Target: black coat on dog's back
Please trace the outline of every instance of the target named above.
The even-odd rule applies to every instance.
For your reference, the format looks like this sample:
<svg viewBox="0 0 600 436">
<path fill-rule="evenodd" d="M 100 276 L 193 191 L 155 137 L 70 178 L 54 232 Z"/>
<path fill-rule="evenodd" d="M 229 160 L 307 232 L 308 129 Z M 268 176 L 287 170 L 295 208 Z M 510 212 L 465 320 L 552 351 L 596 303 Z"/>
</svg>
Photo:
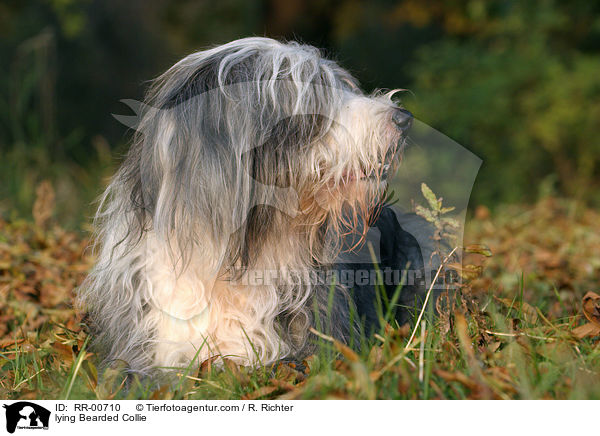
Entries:
<svg viewBox="0 0 600 436">
<path fill-rule="evenodd" d="M 378 306 L 382 308 L 383 314 L 387 312 L 386 301 L 390 303 L 397 292 L 397 299 L 391 311 L 399 326 L 414 320 L 414 313 L 421 309 L 427 290 L 426 274 L 431 278 L 432 228 L 426 221 L 417 215 L 398 212 L 388 206 L 383 206 L 367 237 L 367 245 L 371 244 L 371 249 L 361 255 L 350 252 L 343 255 L 335 266 L 337 277 L 353 277 L 352 283 L 345 283 L 351 295 L 357 313 L 367 333 L 373 333 L 380 325 Z M 378 304 L 377 291 L 384 292 Z M 430 301 L 434 302 L 437 297 L 434 293 Z M 372 261 L 374 253 L 376 262 Z M 368 236 L 373 234 L 374 229 L 376 236 Z"/>
</svg>

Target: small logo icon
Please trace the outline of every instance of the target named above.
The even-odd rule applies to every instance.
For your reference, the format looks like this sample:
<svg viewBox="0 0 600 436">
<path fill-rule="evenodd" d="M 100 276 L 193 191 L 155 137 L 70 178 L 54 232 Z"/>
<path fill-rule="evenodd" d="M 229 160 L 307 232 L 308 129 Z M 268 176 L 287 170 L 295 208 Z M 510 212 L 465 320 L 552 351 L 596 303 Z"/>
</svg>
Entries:
<svg viewBox="0 0 600 436">
<path fill-rule="evenodd" d="M 50 415 L 50 411 L 43 407 L 31 402 L 22 401 L 8 405 L 4 405 L 6 416 L 6 428 L 9 433 L 14 433 L 17 428 L 22 429 L 48 429 Z"/>
</svg>

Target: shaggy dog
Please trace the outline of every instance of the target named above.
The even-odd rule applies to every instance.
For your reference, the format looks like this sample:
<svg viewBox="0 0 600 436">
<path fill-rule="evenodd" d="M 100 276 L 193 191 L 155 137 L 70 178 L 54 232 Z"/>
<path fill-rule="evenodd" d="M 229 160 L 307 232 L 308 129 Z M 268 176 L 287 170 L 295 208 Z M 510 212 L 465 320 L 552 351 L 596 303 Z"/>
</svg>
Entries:
<svg viewBox="0 0 600 436">
<path fill-rule="evenodd" d="M 144 105 L 145 109 L 130 151 L 102 197 L 97 217 L 97 263 L 79 291 L 79 304 L 88 314 L 96 346 L 107 361 L 124 360 L 133 372 L 145 374 L 158 367 L 181 367 L 219 355 L 243 365 L 269 364 L 280 359 L 299 359 L 311 351 L 310 326 L 314 326 L 346 343 L 359 329 L 377 324 L 374 282 L 357 286 L 326 282 L 320 272 L 365 268 L 365 261 L 339 260 L 340 252 L 350 253 L 364 244 L 370 227 L 381 229 L 380 263 L 397 270 L 423 267 L 423 256 L 414 238 L 403 230 L 393 212 L 383 204 L 387 178 L 397 165 L 412 116 L 391 101 L 394 92 L 363 95 L 354 78 L 337 64 L 322 57 L 315 47 L 260 38 L 246 38 L 187 56 L 154 81 Z M 402 291 L 404 304 L 410 306 L 421 289 L 415 284 Z M 407 312 L 397 312 L 398 319 L 405 322 Z"/>
</svg>

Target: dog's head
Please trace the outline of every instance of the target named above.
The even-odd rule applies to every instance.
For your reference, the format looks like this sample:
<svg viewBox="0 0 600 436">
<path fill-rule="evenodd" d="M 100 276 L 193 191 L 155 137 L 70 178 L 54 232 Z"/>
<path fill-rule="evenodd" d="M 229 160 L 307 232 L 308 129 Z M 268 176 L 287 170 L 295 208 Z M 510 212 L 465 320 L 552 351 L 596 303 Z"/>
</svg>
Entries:
<svg viewBox="0 0 600 436">
<path fill-rule="evenodd" d="M 368 96 L 361 92 L 354 78 L 335 63 L 322 57 L 317 49 L 295 43 L 282 43 L 266 38 L 247 38 L 187 56 L 155 81 L 147 101 L 150 108 L 139 127 L 137 156 L 141 156 L 139 198 L 156 231 L 168 237 L 175 233 L 182 242 L 206 240 L 228 264 L 241 260 L 246 265 L 272 238 L 275 245 L 284 246 L 290 229 L 295 234 L 307 234 L 311 249 L 324 228 L 339 233 L 365 227 L 385 191 L 386 181 L 397 165 L 412 116 L 392 101 L 393 92 Z M 218 242 L 228 238 L 230 243 L 220 251 Z"/>
<path fill-rule="evenodd" d="M 381 201 L 387 187 L 387 181 L 394 173 L 400 161 L 408 130 L 412 122 L 412 115 L 407 111 L 396 106 L 391 99 L 393 92 L 374 96 L 368 96 L 357 91 L 344 93 L 345 102 L 338 108 L 330 128 L 324 137 L 314 145 L 307 160 L 313 172 L 320 175 L 313 185 L 312 193 L 316 204 L 326 213 L 328 219 L 338 232 L 351 231 L 365 232 L 369 223 Z"/>
</svg>

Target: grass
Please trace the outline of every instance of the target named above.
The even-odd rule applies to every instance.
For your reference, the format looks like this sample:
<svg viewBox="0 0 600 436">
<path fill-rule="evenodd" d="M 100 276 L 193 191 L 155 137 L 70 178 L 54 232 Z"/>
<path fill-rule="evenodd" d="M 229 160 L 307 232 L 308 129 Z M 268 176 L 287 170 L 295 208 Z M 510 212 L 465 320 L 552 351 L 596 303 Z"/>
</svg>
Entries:
<svg viewBox="0 0 600 436">
<path fill-rule="evenodd" d="M 466 231 L 466 241 L 489 245 L 493 257 L 480 245 L 469 246 L 461 266 L 454 266 L 466 279 L 457 291 L 443 299 L 439 316 L 434 317 L 428 309 L 414 328 L 386 322 L 373 338 L 355 338 L 364 344 L 359 353 L 323 334 L 317 325 L 311 336 L 319 345 L 317 352 L 305 360 L 305 373 L 290 363 L 252 369 L 240 367 L 227 360 L 205 362 L 200 366 L 174 370 L 176 381 L 160 385 L 135 378 L 126 390 L 124 373 L 118 365 L 98 374 L 96 355 L 87 350 L 87 338 L 72 307 L 72 290 L 82 280 L 92 260 L 85 253 L 86 240 L 49 223 L 24 221 L 0 222 L 0 397 L 8 399 L 113 399 L 130 398 L 171 399 L 325 399 L 600 399 L 600 349 L 596 336 L 579 337 L 574 331 L 583 321 L 580 303 L 585 292 L 594 290 L 600 268 L 600 214 L 564 200 L 546 199 L 532 206 L 501 207 L 493 215 L 485 209 L 477 209 Z M 398 297 L 393 295 L 390 302 L 380 298 L 379 316 L 390 322 L 390 306 Z"/>
</svg>

